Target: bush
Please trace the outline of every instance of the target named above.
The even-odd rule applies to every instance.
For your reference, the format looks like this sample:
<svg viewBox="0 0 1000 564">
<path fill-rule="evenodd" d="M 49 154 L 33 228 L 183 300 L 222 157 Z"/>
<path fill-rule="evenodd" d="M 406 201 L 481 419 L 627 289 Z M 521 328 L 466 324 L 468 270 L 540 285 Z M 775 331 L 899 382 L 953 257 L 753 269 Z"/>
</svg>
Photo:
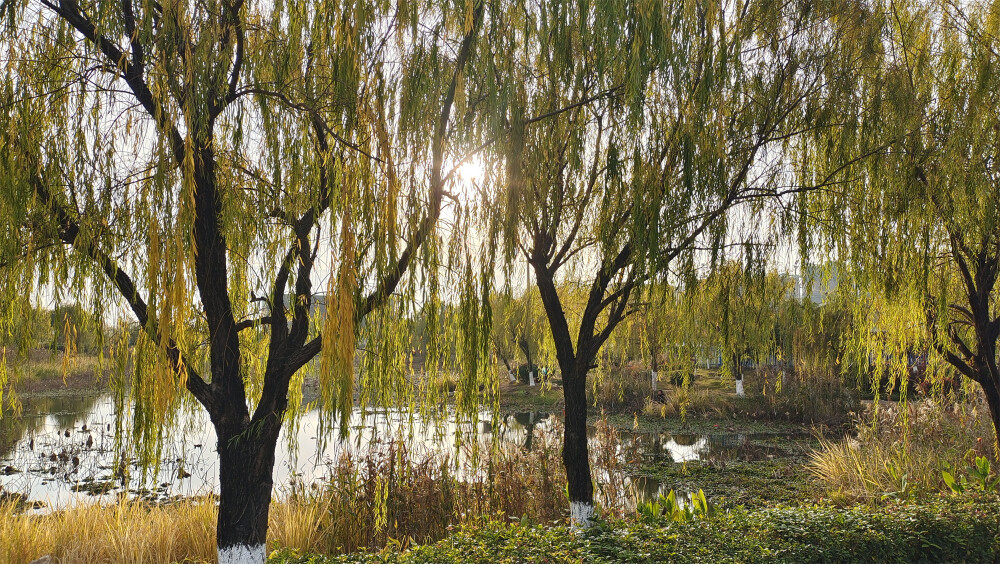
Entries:
<svg viewBox="0 0 1000 564">
<path fill-rule="evenodd" d="M 591 379 L 591 384 L 588 390 L 588 402 L 597 408 L 611 414 L 630 413 L 642 413 L 652 393 L 651 376 L 649 369 L 639 365 L 630 365 L 614 369 L 603 375 L 595 375 Z"/>
<path fill-rule="evenodd" d="M 518 381 L 524 384 L 528 384 L 530 382 L 529 375 L 529 365 L 525 363 L 520 363 L 516 369 L 516 376 Z M 541 383 L 541 374 L 538 366 L 533 363 L 530 367 L 530 371 L 534 373 L 536 385 Z"/>
</svg>

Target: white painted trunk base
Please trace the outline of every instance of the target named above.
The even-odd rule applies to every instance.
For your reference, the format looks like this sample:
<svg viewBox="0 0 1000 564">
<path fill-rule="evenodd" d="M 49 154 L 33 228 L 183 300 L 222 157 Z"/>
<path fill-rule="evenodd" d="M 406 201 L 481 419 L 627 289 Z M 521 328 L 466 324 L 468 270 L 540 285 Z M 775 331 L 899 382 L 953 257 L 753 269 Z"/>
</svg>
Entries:
<svg viewBox="0 0 1000 564">
<path fill-rule="evenodd" d="M 231 546 L 224 549 L 219 547 L 218 554 L 218 560 L 219 564 L 263 564 L 266 560 L 266 554 L 265 545 L 261 544 L 256 546 L 240 545 Z"/>
<path fill-rule="evenodd" d="M 530 371 L 529 370 L 528 376 L 529 374 L 529 386 L 533 387 L 536 385 L 534 376 L 534 372 Z"/>
<path fill-rule="evenodd" d="M 513 371 L 508 370 L 509 383 L 510 382 L 515 382 L 516 380 L 516 378 L 513 372 Z"/>
<path fill-rule="evenodd" d="M 736 395 L 739 397 L 744 397 L 745 395 L 744 390 L 743 381 L 741 378 L 740 380 L 736 380 Z"/>
<path fill-rule="evenodd" d="M 591 524 L 590 520 L 593 515 L 594 507 L 592 503 L 574 501 L 570 503 L 570 528 L 576 530 L 588 528 Z"/>
<path fill-rule="evenodd" d="M 652 390 L 656 391 L 657 387 L 658 373 L 654 370 L 651 374 L 651 380 Z"/>
</svg>

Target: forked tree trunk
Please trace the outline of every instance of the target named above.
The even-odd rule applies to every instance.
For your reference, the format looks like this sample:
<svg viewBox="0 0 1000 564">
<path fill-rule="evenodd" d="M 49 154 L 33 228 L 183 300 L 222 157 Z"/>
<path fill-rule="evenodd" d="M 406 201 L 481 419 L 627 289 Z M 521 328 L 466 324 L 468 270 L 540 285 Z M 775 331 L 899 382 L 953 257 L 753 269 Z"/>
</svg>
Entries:
<svg viewBox="0 0 1000 564">
<path fill-rule="evenodd" d="M 259 435 L 250 428 L 238 434 L 219 432 L 218 448 L 220 460 L 220 496 L 217 528 L 218 564 L 263 564 L 266 559 L 266 538 L 272 489 L 272 476 L 275 458 L 276 439 Z"/>
<path fill-rule="evenodd" d="M 572 528 L 587 528 L 594 510 L 593 487 L 588 448 L 587 429 L 586 371 L 573 367 L 562 368 L 565 414 L 563 458 L 567 479 L 570 508 L 570 522 Z"/>
<path fill-rule="evenodd" d="M 551 273 L 539 257 L 545 254 L 538 251 L 533 259 L 538 287 L 551 330 L 557 358 L 562 377 L 565 406 L 565 417 L 563 459 L 567 477 L 568 494 L 570 505 L 570 523 L 572 528 L 587 528 L 594 511 L 593 485 L 589 457 L 587 438 L 587 413 L 586 384 L 587 374 L 596 355 L 607 336 L 619 321 L 612 319 L 606 332 L 595 336 L 594 323 L 600 310 L 597 305 L 604 299 L 604 289 L 593 290 L 581 325 L 580 334 L 574 348 L 573 339 Z"/>
</svg>

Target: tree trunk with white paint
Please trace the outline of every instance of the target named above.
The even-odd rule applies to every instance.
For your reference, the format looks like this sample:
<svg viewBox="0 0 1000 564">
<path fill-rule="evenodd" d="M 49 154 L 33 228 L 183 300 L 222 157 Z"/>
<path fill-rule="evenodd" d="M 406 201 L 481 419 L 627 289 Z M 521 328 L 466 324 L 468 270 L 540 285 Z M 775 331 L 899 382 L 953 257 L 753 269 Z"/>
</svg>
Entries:
<svg viewBox="0 0 1000 564">
<path fill-rule="evenodd" d="M 732 369 L 736 385 L 736 395 L 740 398 L 745 396 L 744 390 L 741 360 L 738 355 L 734 354 L 732 356 Z"/>
<path fill-rule="evenodd" d="M 219 433 L 218 449 L 220 458 L 220 497 L 217 530 L 218 564 L 263 564 L 266 559 L 266 538 L 272 489 L 272 475 L 275 458 L 276 432 L 270 428 L 279 426 L 265 425 L 266 429 L 253 433 L 252 429 L 246 428 L 238 434 L 223 431 Z"/>
<path fill-rule="evenodd" d="M 567 475 L 567 483 L 570 505 L 570 524 L 572 528 L 585 528 L 589 526 L 594 507 L 593 488 L 587 440 L 587 429 L 586 372 L 563 369 L 565 412 L 563 459 Z"/>
</svg>

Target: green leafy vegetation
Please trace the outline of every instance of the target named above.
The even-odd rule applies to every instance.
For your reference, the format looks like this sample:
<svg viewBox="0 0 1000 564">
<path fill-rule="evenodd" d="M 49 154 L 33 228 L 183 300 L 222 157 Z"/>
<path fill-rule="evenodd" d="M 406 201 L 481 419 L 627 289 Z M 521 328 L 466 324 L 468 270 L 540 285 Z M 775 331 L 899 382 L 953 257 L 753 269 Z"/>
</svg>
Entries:
<svg viewBox="0 0 1000 564">
<path fill-rule="evenodd" d="M 955 503 L 949 500 L 921 505 L 890 504 L 881 508 L 838 509 L 827 507 L 777 508 L 751 511 L 738 509 L 699 519 L 644 516 L 637 520 L 601 522 L 581 535 L 561 527 L 524 526 L 520 524 L 484 523 L 462 528 L 445 540 L 432 545 L 334 557 L 299 555 L 290 550 L 278 550 L 269 558 L 272 564 L 378 563 L 525 563 L 731 562 L 830 563 L 877 562 L 909 563 L 922 562 L 992 563 L 1000 553 L 1000 507 L 995 500 Z"/>
</svg>

